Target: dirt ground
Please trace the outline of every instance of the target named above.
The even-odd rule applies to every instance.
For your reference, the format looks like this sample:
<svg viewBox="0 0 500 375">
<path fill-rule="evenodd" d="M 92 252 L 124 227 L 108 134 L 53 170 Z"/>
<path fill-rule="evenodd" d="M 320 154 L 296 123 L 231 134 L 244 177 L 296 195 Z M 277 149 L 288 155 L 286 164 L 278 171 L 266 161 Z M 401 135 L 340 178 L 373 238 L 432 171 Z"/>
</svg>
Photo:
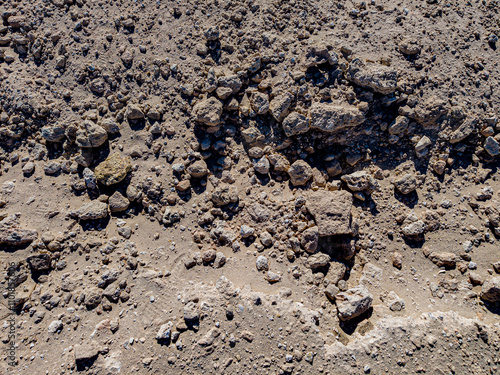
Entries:
<svg viewBox="0 0 500 375">
<path fill-rule="evenodd" d="M 500 1 L 381 1 L 190 1 L 0 0 L 0 260 L 1 374 L 491 374 L 500 373 L 500 255 L 500 120 Z"/>
</svg>

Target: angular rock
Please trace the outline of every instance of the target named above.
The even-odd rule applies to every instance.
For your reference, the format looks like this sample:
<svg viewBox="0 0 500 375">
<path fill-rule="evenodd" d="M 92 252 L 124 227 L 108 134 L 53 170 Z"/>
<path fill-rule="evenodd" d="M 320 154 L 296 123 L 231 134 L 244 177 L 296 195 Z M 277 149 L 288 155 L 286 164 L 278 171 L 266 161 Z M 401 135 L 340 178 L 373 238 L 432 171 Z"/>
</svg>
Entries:
<svg viewBox="0 0 500 375">
<path fill-rule="evenodd" d="M 493 157 L 498 156 L 500 153 L 500 145 L 496 139 L 491 136 L 488 136 L 484 144 L 484 148 L 489 155 Z"/>
<path fill-rule="evenodd" d="M 227 205 L 231 203 L 236 203 L 239 201 L 238 192 L 237 188 L 234 186 L 225 184 L 221 184 L 221 185 L 217 187 L 213 193 L 211 198 L 213 203 L 217 206 L 222 206 Z"/>
<path fill-rule="evenodd" d="M 272 115 L 276 121 L 280 122 L 286 117 L 289 112 L 289 108 L 292 102 L 292 95 L 288 93 L 277 95 L 277 96 L 271 100 L 270 105 L 270 111 Z"/>
<path fill-rule="evenodd" d="M 416 190 L 417 186 L 417 181 L 414 175 L 410 173 L 407 173 L 394 181 L 394 185 L 399 192 L 405 195 L 406 195 Z"/>
<path fill-rule="evenodd" d="M 263 256 L 259 256 L 256 261 L 256 266 L 257 270 L 262 271 L 268 271 L 269 269 L 269 265 L 268 260 L 267 258 Z"/>
<path fill-rule="evenodd" d="M 27 262 L 31 270 L 36 271 L 40 271 L 47 270 L 51 268 L 51 258 L 50 254 L 46 253 L 41 253 L 43 254 L 38 254 L 30 256 L 26 259 Z"/>
<path fill-rule="evenodd" d="M 253 166 L 255 171 L 261 174 L 265 175 L 269 173 L 270 165 L 269 161 L 266 156 L 264 156 L 259 159 L 253 162 Z"/>
<path fill-rule="evenodd" d="M 269 110 L 270 107 L 269 100 L 268 96 L 265 94 L 260 92 L 256 92 L 252 94 L 251 100 L 251 104 L 252 108 L 257 114 L 262 115 L 266 114 Z"/>
<path fill-rule="evenodd" d="M 270 154 L 269 156 L 268 154 L 268 159 L 276 172 L 286 172 L 288 171 L 290 167 L 290 163 L 287 158 L 280 154 Z"/>
<path fill-rule="evenodd" d="M 77 210 L 76 214 L 80 220 L 94 220 L 106 218 L 108 215 L 108 207 L 106 203 L 98 201 L 99 200 L 95 200 L 84 204 Z"/>
<path fill-rule="evenodd" d="M 316 103 L 311 106 L 310 113 L 311 120 L 310 124 L 310 128 L 322 131 L 328 133 L 332 133 L 341 130 L 359 125 L 365 121 L 365 117 L 361 111 L 355 106 L 343 105 L 342 106 L 322 103 Z"/>
<path fill-rule="evenodd" d="M 77 130 L 76 141 L 76 145 L 83 148 L 99 147 L 107 141 L 108 137 L 108 133 L 100 126 L 86 119 L 83 123 L 81 128 Z"/>
<path fill-rule="evenodd" d="M 341 178 L 347 185 L 347 186 L 351 191 L 356 192 L 362 191 L 370 195 L 374 191 L 379 190 L 380 186 L 378 182 L 366 171 L 358 171 L 351 174 L 342 176 Z"/>
<path fill-rule="evenodd" d="M 76 344 L 74 347 L 75 361 L 77 364 L 91 360 L 97 357 L 99 353 L 99 350 L 96 344 L 95 344 L 91 342 L 90 343 L 80 344 L 82 345 Z"/>
<path fill-rule="evenodd" d="M 196 121 L 208 126 L 215 126 L 219 125 L 222 113 L 223 107 L 222 103 L 217 99 L 215 97 L 211 97 L 196 104 L 193 108 L 192 114 L 193 114 L 195 121 Z"/>
<path fill-rule="evenodd" d="M 414 222 L 407 225 L 402 228 L 402 231 L 405 236 L 412 237 L 418 236 L 422 235 L 425 231 L 426 227 L 425 223 L 421 220 L 418 220 Z"/>
<path fill-rule="evenodd" d="M 327 63 L 333 66 L 338 64 L 338 56 L 334 51 L 329 51 L 325 44 L 316 44 L 318 45 L 309 46 L 306 54 L 304 64 L 303 64 L 306 69 Z"/>
<path fill-rule="evenodd" d="M 359 58 L 355 58 L 350 63 L 345 75 L 346 79 L 355 83 L 360 86 L 371 89 L 376 92 L 385 95 L 393 93 L 397 88 L 398 75 L 396 70 L 389 68 L 385 66 L 372 64 L 368 65 L 362 62 Z"/>
<path fill-rule="evenodd" d="M 189 173 L 191 177 L 195 178 L 199 178 L 203 177 L 208 174 L 208 170 L 206 162 L 203 160 L 198 160 L 192 164 L 187 168 L 187 172 Z"/>
<path fill-rule="evenodd" d="M 65 130 L 63 126 L 57 125 L 55 126 L 46 126 L 42 128 L 41 132 L 41 136 L 46 140 L 50 142 L 59 142 L 63 140 L 65 136 Z"/>
<path fill-rule="evenodd" d="M 459 258 L 456 254 L 449 252 L 431 252 L 429 255 L 429 259 L 435 264 L 439 267 L 454 267 L 459 259 Z"/>
<path fill-rule="evenodd" d="M 317 253 L 307 258 L 306 263 L 307 267 L 311 268 L 313 270 L 324 267 L 328 265 L 331 259 L 329 255 L 324 253 Z"/>
<path fill-rule="evenodd" d="M 113 153 L 96 167 L 94 172 L 98 181 L 104 185 L 109 186 L 115 184 L 124 180 L 127 175 L 132 169 L 131 161 L 129 157 L 122 156 L 118 153 Z"/>
<path fill-rule="evenodd" d="M 373 300 L 373 296 L 364 285 L 359 285 L 354 288 L 350 289 L 345 292 L 338 293 L 336 296 L 336 301 L 338 312 L 339 319 L 343 321 L 347 321 L 356 317 L 362 314 L 368 310 L 371 306 Z"/>
<path fill-rule="evenodd" d="M 297 112 L 291 112 L 283 121 L 282 126 L 285 133 L 287 137 L 290 137 L 296 135 L 305 133 L 309 131 L 310 121 L 306 116 Z"/>
<path fill-rule="evenodd" d="M 314 218 L 317 226 L 320 237 L 342 235 L 352 235 L 352 230 L 351 225 L 352 219 L 351 214 L 353 203 L 353 198 L 352 194 L 343 190 L 341 191 L 319 191 L 310 193 L 307 198 L 306 203 L 306 207 Z"/>
<path fill-rule="evenodd" d="M 500 302 L 500 276 L 495 276 L 485 281 L 481 289 L 480 298 L 486 301 L 491 302 Z"/>
<path fill-rule="evenodd" d="M 128 120 L 130 120 L 134 121 L 144 119 L 145 115 L 143 111 L 139 105 L 135 104 L 131 104 L 127 107 L 126 116 Z"/>
<path fill-rule="evenodd" d="M 301 244 L 305 251 L 309 253 L 313 253 L 317 250 L 318 246 L 319 238 L 319 231 L 317 226 L 314 226 L 303 231 L 301 237 Z"/>
<path fill-rule="evenodd" d="M 476 119 L 468 118 L 466 118 L 454 132 L 450 135 L 449 142 L 453 144 L 457 143 L 463 140 L 473 133 L 477 126 L 478 122 Z"/>
<path fill-rule="evenodd" d="M 0 222 L 0 245 L 17 246 L 24 245 L 30 243 L 35 240 L 38 236 L 38 232 L 36 230 L 22 229 L 20 227 L 19 219 L 21 214 L 15 214 L 4 217 Z"/>
<path fill-rule="evenodd" d="M 109 207 L 110 212 L 120 212 L 124 211 L 128 208 L 130 203 L 128 199 L 122 195 L 119 191 L 115 191 L 111 196 L 108 201 Z"/>
</svg>

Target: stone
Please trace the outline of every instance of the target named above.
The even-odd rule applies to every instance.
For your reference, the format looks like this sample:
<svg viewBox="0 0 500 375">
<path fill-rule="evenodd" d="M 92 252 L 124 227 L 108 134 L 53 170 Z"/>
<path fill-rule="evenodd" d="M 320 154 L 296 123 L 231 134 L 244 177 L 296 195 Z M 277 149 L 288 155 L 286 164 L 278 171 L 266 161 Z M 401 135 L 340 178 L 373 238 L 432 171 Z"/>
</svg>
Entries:
<svg viewBox="0 0 500 375">
<path fill-rule="evenodd" d="M 312 269 L 313 270 L 324 267 L 328 265 L 331 259 L 329 255 L 324 253 L 318 253 L 308 257 L 306 261 L 306 265 L 307 267 Z"/>
<path fill-rule="evenodd" d="M 96 167 L 94 172 L 98 181 L 104 185 L 109 186 L 120 182 L 124 180 L 127 175 L 132 169 L 130 158 L 125 156 L 122 156 L 118 153 L 113 153 Z"/>
<path fill-rule="evenodd" d="M 135 121 L 140 120 L 145 118 L 145 114 L 139 105 L 135 104 L 129 104 L 126 111 L 126 116 L 128 120 Z"/>
<path fill-rule="evenodd" d="M 403 256 L 401 253 L 396 251 L 392 253 L 392 263 L 395 268 L 400 269 L 402 268 L 402 264 Z"/>
<path fill-rule="evenodd" d="M 295 112 L 291 112 L 283 121 L 282 126 L 285 133 L 287 137 L 295 136 L 296 135 L 305 133 L 309 131 L 310 125 L 310 121 L 307 117 L 302 114 Z"/>
<path fill-rule="evenodd" d="M 280 154 L 275 153 L 277 154 L 272 154 L 268 155 L 268 159 L 273 167 L 274 171 L 279 172 L 286 172 L 288 171 L 290 167 L 290 163 L 287 158 Z"/>
<path fill-rule="evenodd" d="M 54 125 L 56 126 L 46 126 L 42 128 L 41 132 L 41 136 L 46 140 L 50 142 L 56 142 L 54 143 L 60 142 L 64 139 L 65 135 L 65 131 L 64 127 L 59 125 Z"/>
<path fill-rule="evenodd" d="M 173 324 L 171 321 L 167 322 L 167 323 L 162 325 L 159 329 L 156 335 L 155 339 L 159 341 L 167 341 L 171 339 L 171 336 Z"/>
<path fill-rule="evenodd" d="M 358 171 L 348 175 L 344 175 L 340 178 L 347 184 L 347 186 L 351 191 L 356 192 L 362 191 L 366 193 L 366 194 L 370 194 L 380 189 L 380 185 L 368 172 L 364 171 Z"/>
<path fill-rule="evenodd" d="M 325 44 L 320 43 L 320 44 L 313 45 L 308 47 L 305 57 L 304 66 L 306 69 L 320 65 L 328 63 L 329 65 L 334 66 L 338 64 L 338 56 L 334 51 L 329 51 Z"/>
<path fill-rule="evenodd" d="M 28 176 L 34 173 L 36 166 L 34 162 L 28 162 L 22 167 L 22 171 L 24 175 Z"/>
<path fill-rule="evenodd" d="M 115 212 L 120 212 L 124 211 L 128 208 L 130 203 L 129 200 L 118 191 L 115 191 L 110 197 L 108 201 L 109 208 L 110 212 L 114 213 Z"/>
<path fill-rule="evenodd" d="M 268 95 L 265 94 L 260 92 L 254 92 L 251 97 L 251 104 L 252 108 L 258 115 L 262 115 L 266 114 L 269 110 L 270 107 Z"/>
<path fill-rule="evenodd" d="M 459 259 L 459 258 L 456 254 L 449 252 L 431 252 L 429 255 L 429 259 L 435 264 L 439 267 L 455 267 L 456 264 Z"/>
<path fill-rule="evenodd" d="M 327 275 L 328 279 L 329 279 L 331 284 L 337 285 L 341 280 L 343 280 L 345 275 L 347 271 L 347 268 L 345 264 L 339 261 L 335 260 L 331 260 Z"/>
<path fill-rule="evenodd" d="M 340 291 L 340 290 L 335 284 L 331 283 L 325 288 L 325 294 L 331 301 L 335 301 L 336 297 L 336 296 Z"/>
<path fill-rule="evenodd" d="M 4 217 L 0 222 L 0 245 L 19 246 L 31 243 L 33 241 L 38 237 L 38 232 L 35 230 L 25 229 L 21 229 L 19 221 L 20 214 L 14 214 Z"/>
<path fill-rule="evenodd" d="M 86 167 L 82 172 L 82 176 L 85 182 L 87 189 L 91 190 L 95 190 L 97 187 L 97 179 L 94 173 L 90 168 Z"/>
<path fill-rule="evenodd" d="M 500 276 L 494 276 L 484 282 L 481 289 L 480 296 L 481 299 L 490 302 L 500 302 Z"/>
<path fill-rule="evenodd" d="M 391 311 L 400 311 L 404 309 L 405 309 L 405 301 L 397 295 L 394 291 L 390 291 L 386 297 L 384 299 L 387 305 Z"/>
<path fill-rule="evenodd" d="M 383 65 L 373 64 L 368 65 L 362 62 L 359 58 L 354 58 L 349 64 L 349 66 L 345 74 L 346 79 L 353 82 L 362 87 L 370 89 L 380 94 L 387 95 L 395 92 L 397 88 L 398 76 L 397 71 Z"/>
<path fill-rule="evenodd" d="M 361 276 L 359 280 L 359 283 L 366 286 L 372 286 L 377 288 L 380 286 L 383 276 L 383 272 L 381 268 L 372 263 L 366 263 L 363 268 Z"/>
<path fill-rule="evenodd" d="M 346 191 L 318 191 L 309 193 L 306 202 L 306 207 L 314 218 L 317 226 L 320 237 L 342 235 L 352 235 L 352 230 L 351 226 L 352 222 L 351 211 L 352 213 L 353 199 L 352 194 Z"/>
<path fill-rule="evenodd" d="M 424 136 L 416 143 L 415 147 L 415 151 L 417 152 L 421 152 L 423 151 L 432 144 L 432 143 L 429 137 L 425 136 Z"/>
<path fill-rule="evenodd" d="M 203 346 L 208 346 L 212 345 L 214 341 L 220 334 L 220 329 L 216 328 L 217 327 L 213 327 L 198 341 L 198 345 Z"/>
<path fill-rule="evenodd" d="M 172 225 L 177 222 L 179 222 L 181 218 L 179 213 L 167 207 L 164 212 L 164 213 L 162 217 L 162 223 L 165 225 Z"/>
<path fill-rule="evenodd" d="M 214 260 L 216 256 L 216 251 L 212 249 L 211 249 L 204 251 L 202 254 L 202 259 L 203 261 L 208 263 Z"/>
<path fill-rule="evenodd" d="M 103 119 L 100 123 L 100 126 L 109 134 L 116 134 L 120 132 L 120 127 L 117 122 L 113 119 L 109 118 L 105 118 L 107 119 Z"/>
<path fill-rule="evenodd" d="M 270 271 L 268 271 L 265 276 L 264 279 L 270 283 L 275 283 L 281 281 L 281 276 L 278 274 L 274 272 Z"/>
<path fill-rule="evenodd" d="M 74 347 L 75 361 L 77 364 L 94 359 L 98 356 L 99 352 L 97 345 L 92 342 L 88 343 L 82 344 L 76 344 Z"/>
<path fill-rule="evenodd" d="M 208 174 L 208 170 L 206 162 L 203 160 L 197 160 L 187 168 L 187 171 L 190 176 L 194 178 L 201 178 L 207 175 Z"/>
<path fill-rule="evenodd" d="M 270 103 L 270 111 L 272 115 L 276 121 L 280 122 L 288 115 L 290 106 L 293 98 L 291 94 L 286 93 L 275 96 Z"/>
<path fill-rule="evenodd" d="M 484 148 L 489 155 L 493 157 L 498 156 L 500 153 L 500 145 L 496 139 L 491 136 L 487 137 L 485 142 L 484 144 Z"/>
<path fill-rule="evenodd" d="M 49 270 L 51 267 L 51 258 L 50 254 L 44 253 L 40 254 L 29 256 L 26 260 L 31 270 L 36 271 L 40 271 Z"/>
<path fill-rule="evenodd" d="M 257 172 L 264 175 L 268 174 L 270 169 L 270 165 L 269 161 L 266 156 L 262 156 L 261 158 L 253 162 L 253 166 L 256 172 Z"/>
<path fill-rule="evenodd" d="M 312 177 L 313 173 L 312 169 L 309 164 L 302 160 L 297 160 L 289 167 L 288 173 L 290 177 L 290 181 L 293 186 L 302 186 L 306 184 Z"/>
<path fill-rule="evenodd" d="M 196 121 L 208 126 L 215 126 L 219 125 L 222 113 L 223 107 L 222 103 L 217 99 L 215 97 L 211 97 L 196 104 L 193 108 L 192 113 Z"/>
<path fill-rule="evenodd" d="M 263 246 L 268 247 L 272 246 L 274 242 L 274 240 L 272 236 L 269 232 L 265 231 L 261 233 L 259 237 L 260 241 L 261 242 Z"/>
<path fill-rule="evenodd" d="M 460 142 L 466 138 L 473 133 L 477 126 L 478 122 L 476 119 L 473 119 L 469 117 L 464 120 L 456 130 L 450 135 L 449 141 L 452 145 L 453 144 Z"/>
<path fill-rule="evenodd" d="M 269 265 L 268 260 L 267 258 L 263 256 L 259 256 L 256 261 L 256 266 L 257 270 L 262 271 L 268 271 L 269 269 Z"/>
<path fill-rule="evenodd" d="M 310 123 L 310 128 L 322 131 L 327 133 L 331 133 L 353 127 L 361 124 L 365 121 L 365 117 L 361 111 L 355 106 L 343 105 L 342 106 L 322 103 L 316 103 L 311 106 L 310 113 L 311 120 Z"/>
<path fill-rule="evenodd" d="M 410 121 L 407 117 L 403 116 L 398 116 L 394 121 L 389 127 L 389 133 L 393 135 L 398 135 L 404 133 L 407 129 L 409 125 Z"/>
<path fill-rule="evenodd" d="M 108 137 L 108 133 L 100 126 L 89 120 L 85 120 L 82 125 L 77 131 L 75 144 L 79 147 L 85 148 L 98 147 L 102 145 L 107 141 Z"/>
<path fill-rule="evenodd" d="M 242 238 L 248 238 L 254 235 L 255 233 L 255 229 L 246 225 L 242 225 L 240 229 L 240 234 Z"/>
<path fill-rule="evenodd" d="M 359 285 L 355 287 L 344 292 L 338 293 L 336 296 L 336 301 L 338 312 L 339 319 L 343 321 L 347 321 L 352 319 L 364 313 L 370 308 L 373 301 L 373 296 L 364 285 Z"/>
<path fill-rule="evenodd" d="M 406 195 L 416 190 L 417 186 L 417 181 L 414 175 L 410 173 L 408 173 L 398 178 L 394 181 L 394 185 L 397 190 L 401 193 L 405 195 Z"/>
<path fill-rule="evenodd" d="M 101 303 L 102 299 L 102 293 L 101 289 L 95 287 L 91 287 L 86 289 L 84 293 L 85 297 L 84 302 L 87 309 L 92 309 L 96 307 Z"/>
<path fill-rule="evenodd" d="M 414 222 L 407 225 L 402 228 L 402 233 L 406 236 L 411 237 L 418 236 L 422 235 L 425 231 L 426 227 L 425 223 L 421 220 L 418 220 Z"/>
<path fill-rule="evenodd" d="M 220 252 L 217 252 L 214 260 L 213 265 L 215 268 L 221 268 L 226 263 L 227 259 L 224 253 Z"/>
<path fill-rule="evenodd" d="M 184 306 L 183 311 L 183 316 L 185 321 L 188 322 L 194 322 L 198 321 L 200 317 L 200 313 L 198 307 L 194 302 L 190 301 Z"/>
<path fill-rule="evenodd" d="M 83 204 L 77 211 L 76 214 L 80 220 L 94 220 L 106 218 L 108 215 L 108 207 L 106 203 L 96 200 Z"/>
<path fill-rule="evenodd" d="M 227 205 L 231 203 L 236 203 L 239 201 L 238 192 L 237 188 L 234 186 L 226 184 L 222 184 L 216 188 L 212 194 L 211 198 L 213 203 L 217 206 L 223 206 Z"/>
<path fill-rule="evenodd" d="M 231 89 L 233 95 L 237 94 L 240 90 L 242 86 L 242 82 L 240 78 L 236 75 L 227 75 L 225 76 L 219 77 L 218 82 L 219 87 L 227 87 Z"/>
<path fill-rule="evenodd" d="M 334 177 L 340 175 L 342 172 L 343 171 L 340 163 L 338 160 L 330 160 L 326 165 L 326 170 L 329 177 Z"/>
<path fill-rule="evenodd" d="M 406 55 L 415 55 L 420 54 L 421 50 L 421 48 L 418 42 L 418 41 L 411 39 L 406 38 L 399 43 L 398 48 L 400 52 Z"/>
<path fill-rule="evenodd" d="M 63 322 L 60 320 L 55 320 L 51 322 L 48 328 L 48 332 L 52 334 L 57 333 L 61 331 L 63 327 Z"/>
<path fill-rule="evenodd" d="M 313 253 L 317 250 L 318 246 L 319 238 L 319 231 L 317 226 L 313 226 L 315 227 L 308 228 L 302 232 L 301 237 L 301 244 L 305 251 L 309 253 Z"/>
<path fill-rule="evenodd" d="M 43 168 L 46 175 L 57 175 L 61 170 L 61 165 L 59 162 L 55 161 L 49 161 L 49 162 L 45 164 Z"/>
</svg>

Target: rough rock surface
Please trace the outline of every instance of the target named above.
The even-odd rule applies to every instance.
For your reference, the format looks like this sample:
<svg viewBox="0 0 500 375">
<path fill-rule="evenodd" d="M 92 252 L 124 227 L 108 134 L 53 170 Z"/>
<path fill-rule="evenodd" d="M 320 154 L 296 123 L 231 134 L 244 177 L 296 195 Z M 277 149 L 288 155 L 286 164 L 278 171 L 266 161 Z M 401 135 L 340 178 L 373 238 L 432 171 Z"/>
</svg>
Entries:
<svg viewBox="0 0 500 375">
<path fill-rule="evenodd" d="M 319 236 L 347 235 L 352 234 L 351 222 L 352 220 L 351 214 L 353 203 L 353 197 L 349 192 L 343 191 L 332 191 L 330 192 L 313 192 L 308 195 L 306 206 L 308 210 L 313 216 L 318 227 Z"/>
</svg>

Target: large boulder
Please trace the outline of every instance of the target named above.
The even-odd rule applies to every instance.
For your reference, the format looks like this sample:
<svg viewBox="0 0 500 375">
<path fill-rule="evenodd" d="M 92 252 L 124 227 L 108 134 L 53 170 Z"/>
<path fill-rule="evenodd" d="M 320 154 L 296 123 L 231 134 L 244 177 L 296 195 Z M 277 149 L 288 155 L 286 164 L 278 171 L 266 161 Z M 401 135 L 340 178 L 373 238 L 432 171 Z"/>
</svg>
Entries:
<svg viewBox="0 0 500 375">
<path fill-rule="evenodd" d="M 336 235 L 352 235 L 352 230 L 351 226 L 352 218 L 351 214 L 353 203 L 353 197 L 351 193 L 343 191 L 319 191 L 310 193 L 307 198 L 306 207 L 311 214 L 315 219 L 318 229 L 320 237 Z"/>
<path fill-rule="evenodd" d="M 350 320 L 364 313 L 370 308 L 373 301 L 373 296 L 364 285 L 359 285 L 355 287 L 344 292 L 338 293 L 336 296 L 336 300 L 338 312 L 339 319 L 343 321 Z"/>
</svg>

